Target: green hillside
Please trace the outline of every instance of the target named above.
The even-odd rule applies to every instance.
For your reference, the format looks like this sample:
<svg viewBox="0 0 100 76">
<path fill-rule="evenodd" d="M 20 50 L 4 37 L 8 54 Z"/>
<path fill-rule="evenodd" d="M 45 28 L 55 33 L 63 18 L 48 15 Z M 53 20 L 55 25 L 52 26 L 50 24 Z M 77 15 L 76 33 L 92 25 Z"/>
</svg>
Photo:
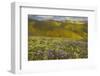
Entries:
<svg viewBox="0 0 100 76">
<path fill-rule="evenodd" d="M 75 22 L 67 21 L 67 20 L 63 22 L 59 21 L 49 20 L 42 21 L 34 20 L 30 20 L 29 18 L 28 29 L 28 35 L 31 36 L 39 36 L 54 37 L 59 37 L 68 38 L 74 40 L 85 40 L 86 42 L 87 38 L 87 23 L 85 22 Z"/>
<path fill-rule="evenodd" d="M 49 19 L 50 20 L 40 20 L 32 19 L 28 19 L 28 59 L 29 61 L 36 60 L 49 60 L 56 59 L 54 60 L 59 59 L 75 59 L 84 58 L 88 58 L 88 23 L 87 21 L 75 20 L 69 20 L 71 19 L 67 20 L 61 21 Z"/>
</svg>

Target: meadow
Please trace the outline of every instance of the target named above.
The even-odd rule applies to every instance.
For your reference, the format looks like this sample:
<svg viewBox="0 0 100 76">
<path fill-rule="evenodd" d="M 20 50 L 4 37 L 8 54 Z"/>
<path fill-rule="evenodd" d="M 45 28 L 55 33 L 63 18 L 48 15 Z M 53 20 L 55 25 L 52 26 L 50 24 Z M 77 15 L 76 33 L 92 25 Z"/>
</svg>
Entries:
<svg viewBox="0 0 100 76">
<path fill-rule="evenodd" d="M 29 44 L 27 45 L 29 45 L 28 49 L 29 47 L 28 54 L 28 60 L 44 60 L 59 59 L 71 59 L 75 58 L 73 59 L 82 58 L 86 58 L 88 57 L 87 50 L 87 43 L 85 42 L 79 41 L 75 41 L 69 40 L 65 38 L 58 38 L 44 37 L 29 37 Z"/>
<path fill-rule="evenodd" d="M 28 18 L 28 59 L 29 61 L 36 60 L 49 60 L 66 59 L 79 59 L 88 58 L 88 29 L 87 31 L 88 27 L 88 24 L 86 20 L 85 21 L 83 20 L 79 20 L 82 18 L 79 18 L 73 19 L 73 16 L 72 19 L 59 20 L 62 18 L 64 17 L 60 17 L 58 18 L 60 19 L 58 20 L 50 19 L 47 20 L 43 19 L 42 20 L 34 19 L 32 19 L 37 16 L 33 16 L 33 18 Z M 32 15 L 30 16 L 32 17 Z M 44 17 L 46 17 L 45 15 Z"/>
</svg>

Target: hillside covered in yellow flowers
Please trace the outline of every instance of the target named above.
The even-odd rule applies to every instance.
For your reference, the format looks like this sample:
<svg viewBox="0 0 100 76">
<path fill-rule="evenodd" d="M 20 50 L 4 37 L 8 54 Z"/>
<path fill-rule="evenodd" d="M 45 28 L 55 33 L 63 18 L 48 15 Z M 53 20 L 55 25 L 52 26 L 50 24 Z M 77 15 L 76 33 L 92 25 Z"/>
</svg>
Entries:
<svg viewBox="0 0 100 76">
<path fill-rule="evenodd" d="M 88 18 L 84 17 L 62 16 L 55 16 L 33 15 L 29 15 L 28 18 L 28 59 L 29 61 L 36 60 L 50 60 L 67 59 L 71 59 L 88 58 Z"/>
</svg>

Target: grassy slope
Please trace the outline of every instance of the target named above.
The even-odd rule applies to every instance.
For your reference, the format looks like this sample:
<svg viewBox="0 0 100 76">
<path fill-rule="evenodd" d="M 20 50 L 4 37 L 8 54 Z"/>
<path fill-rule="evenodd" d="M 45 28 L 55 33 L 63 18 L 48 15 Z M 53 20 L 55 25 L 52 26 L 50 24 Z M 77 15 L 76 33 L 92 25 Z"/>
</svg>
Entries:
<svg viewBox="0 0 100 76">
<path fill-rule="evenodd" d="M 87 44 L 87 24 L 85 23 L 71 23 L 67 21 L 67 22 L 48 21 L 37 21 L 31 20 L 33 21 L 29 21 L 28 26 L 28 32 L 29 36 L 28 43 L 28 59 L 31 60 L 43 60 L 60 59 L 71 59 L 75 58 L 73 59 L 80 58 L 86 58 L 88 57 Z"/>
<path fill-rule="evenodd" d="M 30 35 L 35 36 L 40 36 L 55 37 L 62 37 L 69 38 L 73 40 L 85 40 L 86 42 L 87 38 L 87 24 L 85 23 L 80 23 L 82 24 L 78 23 L 71 23 L 67 21 L 65 22 L 50 21 L 29 21 L 28 28 L 28 33 L 30 37 Z"/>
</svg>

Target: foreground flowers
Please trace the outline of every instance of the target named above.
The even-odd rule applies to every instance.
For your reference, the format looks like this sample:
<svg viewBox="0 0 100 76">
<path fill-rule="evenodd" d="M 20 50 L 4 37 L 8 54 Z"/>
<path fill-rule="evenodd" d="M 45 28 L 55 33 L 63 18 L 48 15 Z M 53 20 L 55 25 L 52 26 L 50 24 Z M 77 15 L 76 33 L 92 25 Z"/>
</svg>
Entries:
<svg viewBox="0 0 100 76">
<path fill-rule="evenodd" d="M 72 59 L 83 58 L 87 58 L 88 56 L 87 46 L 87 42 L 83 41 L 77 41 L 71 40 L 64 38 L 57 38 L 41 37 L 29 37 L 28 44 L 28 60 L 46 60 L 61 59 Z"/>
</svg>

